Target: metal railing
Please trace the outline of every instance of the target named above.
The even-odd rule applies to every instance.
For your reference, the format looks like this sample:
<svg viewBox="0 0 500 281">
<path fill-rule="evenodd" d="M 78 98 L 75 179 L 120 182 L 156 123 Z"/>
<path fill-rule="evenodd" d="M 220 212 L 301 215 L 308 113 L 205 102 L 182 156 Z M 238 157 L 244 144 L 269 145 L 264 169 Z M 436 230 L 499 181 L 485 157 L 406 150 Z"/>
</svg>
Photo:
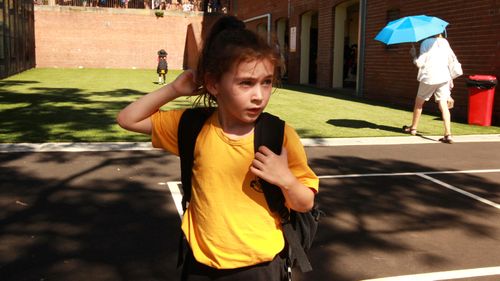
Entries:
<svg viewBox="0 0 500 281">
<path fill-rule="evenodd" d="M 198 11 L 202 9 L 202 1 L 188 1 L 184 0 L 180 1 L 174 0 L 34 0 L 35 5 L 49 5 L 70 6 L 91 7 L 114 8 L 125 8 L 146 9 L 177 10 Z"/>
</svg>

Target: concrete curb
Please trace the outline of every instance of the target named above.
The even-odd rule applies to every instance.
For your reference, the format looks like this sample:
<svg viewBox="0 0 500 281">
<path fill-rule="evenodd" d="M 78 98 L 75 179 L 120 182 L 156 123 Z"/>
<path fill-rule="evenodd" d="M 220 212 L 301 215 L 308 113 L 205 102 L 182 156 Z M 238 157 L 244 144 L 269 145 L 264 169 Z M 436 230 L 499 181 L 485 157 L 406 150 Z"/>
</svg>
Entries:
<svg viewBox="0 0 500 281">
<path fill-rule="evenodd" d="M 301 139 L 304 146 L 341 146 L 364 145 L 383 145 L 406 144 L 421 144 L 440 143 L 439 140 L 443 136 L 428 136 L 419 135 L 415 136 L 382 137 L 343 138 L 335 138 L 313 139 Z M 452 136 L 455 143 L 475 142 L 500 142 L 500 134 L 493 134 L 489 135 L 474 135 Z"/>
<path fill-rule="evenodd" d="M 0 143 L 0 153 L 25 152 L 74 152 L 97 151 L 134 151 L 155 150 L 149 142 L 94 142 L 90 143 L 80 142 L 71 143 L 66 142 L 62 143 Z M 443 136 L 402 136 L 398 137 L 375 137 L 353 138 L 318 138 L 316 139 L 308 138 L 300 139 L 305 147 L 321 146 L 342 146 L 365 145 L 388 145 L 411 144 L 426 144 L 439 143 L 438 139 Z M 478 142 L 500 142 L 500 134 L 495 134 L 491 135 L 474 135 L 454 136 L 453 138 L 456 143 Z"/>
</svg>

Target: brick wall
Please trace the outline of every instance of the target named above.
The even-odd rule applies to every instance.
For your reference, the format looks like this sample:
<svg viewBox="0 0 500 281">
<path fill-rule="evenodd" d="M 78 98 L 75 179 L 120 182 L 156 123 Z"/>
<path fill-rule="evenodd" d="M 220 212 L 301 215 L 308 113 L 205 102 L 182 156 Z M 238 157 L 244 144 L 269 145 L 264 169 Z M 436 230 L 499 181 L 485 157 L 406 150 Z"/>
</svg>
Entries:
<svg viewBox="0 0 500 281">
<path fill-rule="evenodd" d="M 365 84 L 365 97 L 397 104 L 410 106 L 413 102 L 418 85 L 416 80 L 417 70 L 411 63 L 408 53 L 411 44 L 402 44 L 392 48 L 388 48 L 373 39 L 381 28 L 386 24 L 386 14 L 388 10 L 399 9 L 401 17 L 409 15 L 424 14 L 437 16 L 451 23 L 447 28 L 448 41 L 462 64 L 465 75 L 455 79 L 455 87 L 452 94 L 456 101 L 456 107 L 453 111 L 453 116 L 463 120 L 467 119 L 468 90 L 466 86 L 466 76 L 474 74 L 488 74 L 500 77 L 500 19 L 500 6 L 498 1 L 475 0 L 461 1 L 431 1 L 424 4 L 417 0 L 402 1 L 368 1 L 367 8 Z M 500 99 L 498 94 L 494 106 L 493 121 L 498 125 L 500 121 Z M 437 107 L 429 104 L 425 106 L 432 110 L 436 111 Z"/>
<path fill-rule="evenodd" d="M 418 85 L 416 80 L 417 70 L 411 62 L 408 52 L 412 44 L 403 44 L 388 48 L 374 39 L 379 30 L 387 23 L 387 11 L 398 10 L 400 16 L 424 14 L 440 17 L 451 23 L 447 28 L 449 41 L 463 66 L 465 75 L 455 80 L 453 95 L 456 101 L 456 107 L 453 111 L 454 118 L 463 120 L 467 119 L 468 90 L 466 86 L 466 76 L 474 74 L 489 74 L 500 78 L 500 5 L 498 1 L 484 0 L 460 0 L 427 1 L 411 0 L 404 1 L 396 0 L 387 0 L 383 1 L 367 1 L 366 26 L 365 38 L 366 42 L 365 57 L 364 97 L 391 104 L 412 108 Z M 334 28 L 335 16 L 333 12 L 336 6 L 347 2 L 340 0 L 289 0 L 269 1 L 258 0 L 249 2 L 239 1 L 236 13 L 241 19 L 265 13 L 271 13 L 274 20 L 289 13 L 289 27 L 297 26 L 297 51 L 289 54 L 288 74 L 290 83 L 300 83 L 300 18 L 305 12 L 313 11 L 318 13 L 318 46 L 317 87 L 328 88 L 332 86 L 332 80 L 334 45 Z M 500 124 L 500 86 L 497 86 L 493 117 L 493 121 L 496 125 Z M 437 106 L 428 103 L 425 110 L 438 111 Z M 291 6 L 288 10 L 288 1 Z"/>
<path fill-rule="evenodd" d="M 93 68 L 156 68 L 158 49 L 165 49 L 168 53 L 169 69 L 181 69 L 188 66 L 194 66 L 197 60 L 197 53 L 201 45 L 201 39 L 206 26 L 213 22 L 214 16 L 205 17 L 200 13 L 188 13 L 173 11 L 166 11 L 164 17 L 156 17 L 153 10 L 127 9 L 110 9 L 83 7 L 36 6 L 35 14 L 36 67 L 65 67 L 74 68 L 78 67 Z"/>
<path fill-rule="evenodd" d="M 273 18 L 277 19 L 281 16 L 287 16 L 287 12 L 288 6 L 287 1 L 277 1 L 256 0 L 246 3 L 241 3 L 244 1 L 239 1 L 240 3 L 235 7 L 234 14 L 243 20 L 249 18 L 264 14 L 271 13 L 273 14 Z"/>
<path fill-rule="evenodd" d="M 300 43 L 301 25 L 300 16 L 306 12 L 311 11 L 318 11 L 318 1 L 296 0 L 291 0 L 292 11 L 291 16 L 289 20 L 289 27 L 296 27 L 297 32 L 296 37 L 296 51 L 289 54 L 289 67 L 288 71 L 289 77 L 289 81 L 293 83 L 298 83 L 300 80 Z M 321 51 L 321 46 L 318 46 L 318 56 Z M 318 30 L 319 33 L 318 36 L 321 36 L 322 30 Z M 317 83 L 321 83 L 319 78 Z M 320 23 L 318 17 L 318 25 Z M 321 61 L 323 58 L 317 60 Z"/>
<path fill-rule="evenodd" d="M 216 18 L 195 13 L 167 12 L 163 18 L 156 18 L 152 10 L 79 8 L 38 6 L 35 11 L 35 30 L 37 67 L 73 67 L 156 68 L 156 52 L 162 48 L 167 49 L 170 68 L 176 69 L 195 65 L 197 58 L 197 52 L 206 29 Z M 364 94 L 366 98 L 402 106 L 411 109 L 418 85 L 416 79 L 417 69 L 412 65 L 408 53 L 411 44 L 403 44 L 390 48 L 373 39 L 386 22 L 388 10 L 399 10 L 400 16 L 423 14 L 438 16 L 450 22 L 448 29 L 448 39 L 463 66 L 465 75 L 455 80 L 456 87 L 453 92 L 457 105 L 453 112 L 454 118 L 466 120 L 467 114 L 468 92 L 465 82 L 467 74 L 488 74 L 500 77 L 500 7 L 498 1 L 482 0 L 457 1 L 450 0 L 421 2 L 417 0 L 387 0 L 383 1 L 367 1 Z M 288 27 L 297 27 L 297 51 L 289 54 L 288 74 L 290 83 L 300 83 L 300 18 L 303 13 L 313 11 L 318 13 L 319 40 L 318 45 L 317 87 L 328 88 L 332 86 L 332 66 L 334 50 L 334 7 L 346 1 L 336 0 L 324 0 L 308 1 L 304 0 L 256 1 L 238 1 L 233 11 L 239 18 L 246 19 L 270 13 L 274 32 L 278 18 L 288 18 Z M 493 122 L 500 124 L 500 87 L 497 87 L 497 96 L 495 100 Z M 267 23 L 267 18 L 247 23 L 251 29 L 256 29 L 257 24 Z M 437 107 L 428 103 L 426 109 L 437 111 Z"/>
<path fill-rule="evenodd" d="M 318 59 L 318 73 L 317 86 L 323 88 L 328 88 L 332 86 L 331 79 L 332 81 L 332 73 L 333 69 L 332 65 L 334 48 L 333 45 L 333 29 L 334 15 L 331 1 L 320 1 L 318 10 L 322 12 L 318 14 Z"/>
</svg>

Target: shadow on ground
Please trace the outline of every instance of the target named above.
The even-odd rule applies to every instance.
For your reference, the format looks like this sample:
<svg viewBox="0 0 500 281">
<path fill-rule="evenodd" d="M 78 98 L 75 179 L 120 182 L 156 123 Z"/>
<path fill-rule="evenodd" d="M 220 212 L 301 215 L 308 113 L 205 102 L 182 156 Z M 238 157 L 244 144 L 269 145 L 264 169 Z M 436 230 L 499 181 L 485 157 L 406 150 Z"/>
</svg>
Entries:
<svg viewBox="0 0 500 281">
<path fill-rule="evenodd" d="M 409 97 L 408 105 L 392 103 L 389 101 L 381 101 L 368 99 L 365 97 L 358 97 L 355 90 L 350 88 L 340 88 L 330 89 L 318 88 L 306 85 L 299 85 L 284 84 L 280 88 L 317 95 L 328 97 L 333 97 L 337 99 L 352 101 L 369 105 L 378 106 L 411 112 L 413 111 L 413 96 Z M 435 120 L 441 120 L 441 114 L 438 105 L 434 102 L 426 102 L 424 105 L 424 112 L 435 117 Z M 467 117 L 463 114 L 459 114 L 458 116 L 452 112 L 453 122 L 467 123 Z M 465 110 L 456 108 L 455 110 Z M 464 118 L 459 116 L 464 115 Z M 416 95 L 416 88 L 415 93 Z"/>
<path fill-rule="evenodd" d="M 116 133 L 111 133 L 116 127 L 116 116 L 119 111 L 129 104 L 131 100 L 126 100 L 122 98 L 146 94 L 132 89 L 119 89 L 101 92 L 87 92 L 81 89 L 75 88 L 34 87 L 29 89 L 36 92 L 27 93 L 8 91 L 1 86 L 12 86 L 20 84 L 36 84 L 36 81 L 1 81 L 0 88 L 0 103 L 10 106 L 0 111 L 0 133 L 9 135 L 13 142 L 46 142 L 50 141 L 65 142 L 108 141 L 143 141 L 148 138 L 137 134 L 129 134 L 116 137 Z M 188 100 L 181 100 L 173 102 L 185 106 L 190 104 Z M 57 128 L 64 128 L 59 130 L 62 133 L 57 133 Z M 95 134 L 99 134 L 98 139 L 94 138 Z"/>
<path fill-rule="evenodd" d="M 379 125 L 374 123 L 363 120 L 349 119 L 331 119 L 327 121 L 328 124 L 340 127 L 345 127 L 350 128 L 361 129 L 365 128 L 381 130 L 392 132 L 401 133 L 403 129 L 395 127 L 383 125 Z"/>
<path fill-rule="evenodd" d="M 81 280 L 110 281 L 177 280 L 177 248 L 179 233 L 179 218 L 167 189 L 158 187 L 158 181 L 178 180 L 178 158 L 156 151 L 135 152 L 37 153 L 0 153 L 1 170 L 0 209 L 0 279 L 9 281 L 30 280 L 77 281 Z M 432 231 L 458 228 L 467 233 L 471 239 L 478 237 L 497 239 L 491 226 L 481 221 L 468 220 L 465 214 L 487 217 L 497 215 L 494 211 L 464 197 L 447 198 L 447 193 L 412 179 L 343 178 L 322 181 L 319 203 L 326 214 L 321 224 L 317 238 L 310 254 L 315 270 L 297 280 L 323 280 L 352 281 L 370 277 L 366 271 L 347 271 L 346 265 L 339 262 L 340 257 L 348 253 L 390 252 L 395 255 L 403 255 L 416 249 L 398 236 L 410 233 L 428 233 Z M 322 157 L 310 160 L 312 167 L 320 174 L 379 173 L 389 171 L 433 171 L 431 167 L 403 161 L 374 161 L 356 157 Z M 499 184 L 466 174 L 454 174 L 453 180 L 482 186 L 482 192 L 476 195 L 487 197 L 492 195 Z M 449 257 L 440 253 L 422 253 L 422 263 L 447 264 Z M 381 261 L 380 267 L 387 266 Z"/>
<path fill-rule="evenodd" d="M 485 218 L 498 216 L 497 210 L 461 195 L 457 195 L 443 188 L 437 188 L 431 181 L 423 181 L 418 177 L 357 177 L 337 179 L 322 179 L 318 202 L 326 215 L 321 222 L 317 237 L 310 253 L 314 271 L 306 274 L 298 274 L 301 281 L 318 280 L 354 281 L 375 278 L 373 267 L 385 269 L 390 268 L 387 260 L 372 258 L 378 254 L 396 257 L 407 257 L 415 254 L 419 255 L 419 265 L 415 264 L 411 268 L 419 266 L 435 267 L 446 266 L 452 263 L 449 253 L 421 249 L 414 246 L 407 235 L 428 235 L 432 240 L 432 233 L 451 229 L 452 233 L 461 232 L 467 233 L 468 241 L 480 238 L 493 241 L 498 239 L 498 229 L 486 219 L 484 221 L 471 219 L 475 216 Z M 412 172 L 427 172 L 435 170 L 431 167 L 404 161 L 374 161 L 356 157 L 335 157 L 311 159 L 311 165 L 318 174 L 340 175 L 357 174 Z M 475 195 L 485 198 L 495 198 L 499 196 L 498 184 L 470 174 L 447 174 L 448 182 L 459 182 L 463 186 L 481 186 L 481 191 L 475 191 Z M 349 265 L 344 261 L 370 256 L 372 264 L 364 263 L 359 260 Z M 491 249 L 490 255 L 495 256 L 496 250 Z"/>
<path fill-rule="evenodd" d="M 82 153 L 6 153 L 0 155 L 1 163 L 0 179 L 2 183 L 0 217 L 0 280 L 168 280 L 176 274 L 176 256 L 180 221 L 175 208 L 169 210 L 168 206 L 173 206 L 165 185 L 158 190 L 158 181 L 168 179 L 166 166 L 170 164 L 165 158 L 163 152 L 148 151 L 144 152 L 130 152 L 125 155 L 106 152 Z"/>
</svg>

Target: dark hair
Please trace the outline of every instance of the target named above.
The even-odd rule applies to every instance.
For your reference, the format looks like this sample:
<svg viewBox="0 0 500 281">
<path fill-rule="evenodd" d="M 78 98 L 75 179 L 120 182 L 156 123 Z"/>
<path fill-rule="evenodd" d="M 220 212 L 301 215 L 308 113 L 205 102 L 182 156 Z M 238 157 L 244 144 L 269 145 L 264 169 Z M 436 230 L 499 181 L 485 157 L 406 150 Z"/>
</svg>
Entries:
<svg viewBox="0 0 500 281">
<path fill-rule="evenodd" d="M 261 36 L 250 30 L 246 29 L 245 24 L 240 20 L 233 16 L 225 16 L 215 22 L 206 39 L 198 62 L 197 71 L 197 82 L 200 87 L 198 93 L 200 95 L 195 104 L 203 103 L 204 106 L 213 106 L 217 103 L 215 97 L 210 94 L 205 87 L 208 78 L 216 81 L 220 81 L 222 75 L 230 70 L 236 64 L 247 60 L 256 59 L 270 59 L 276 67 L 278 59 L 275 49 L 270 46 Z"/>
</svg>

